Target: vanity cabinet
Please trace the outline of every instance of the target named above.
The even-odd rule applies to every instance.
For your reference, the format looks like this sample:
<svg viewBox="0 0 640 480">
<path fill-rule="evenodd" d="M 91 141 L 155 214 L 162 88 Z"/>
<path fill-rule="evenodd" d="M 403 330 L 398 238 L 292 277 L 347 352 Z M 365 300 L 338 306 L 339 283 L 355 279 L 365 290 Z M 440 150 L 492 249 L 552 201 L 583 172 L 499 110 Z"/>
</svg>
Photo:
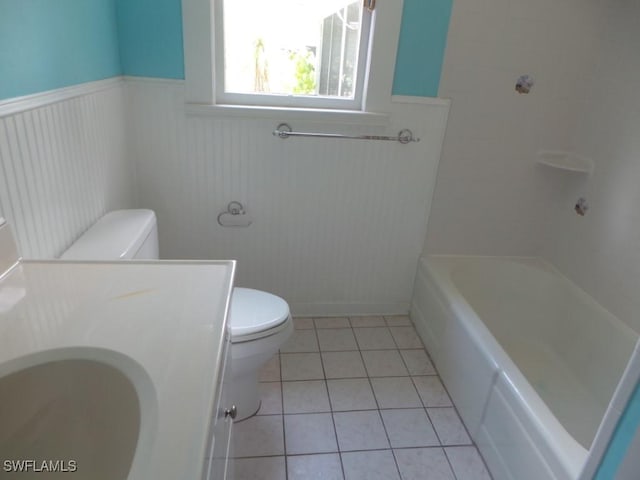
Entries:
<svg viewBox="0 0 640 480">
<path fill-rule="evenodd" d="M 220 382 L 217 391 L 216 407 L 212 419 L 209 455 L 207 459 L 208 465 L 206 480 L 234 480 L 233 463 L 233 429 L 235 413 L 235 408 L 230 397 L 229 383 L 231 379 L 230 371 L 231 363 L 231 351 L 229 337 L 227 333 L 224 345 L 225 353 L 223 357 L 225 362 L 221 368 Z"/>
<path fill-rule="evenodd" d="M 26 261 L 19 258 L 8 225 L 0 220 L 0 380 L 18 379 L 20 385 L 39 385 L 38 389 L 25 391 L 22 402 L 10 388 L 12 402 L 0 402 L 0 407 L 11 405 L 6 417 L 17 420 L 10 430 L 3 422 L 4 431 L 25 432 L 26 440 L 34 435 L 52 440 L 36 451 L 30 442 L 12 441 L 13 459 L 41 458 L 45 460 L 61 458 L 60 445 L 80 445 L 88 454 L 80 456 L 78 449 L 68 452 L 69 459 L 76 460 L 81 478 L 103 478 L 103 463 L 122 466 L 120 473 L 110 476 L 130 480 L 224 480 L 233 478 L 231 456 L 232 418 L 228 384 L 230 380 L 230 339 L 227 319 L 235 269 L 235 261 L 120 261 L 108 262 Z M 52 413 L 34 417 L 32 405 L 40 408 L 44 384 L 39 380 L 41 376 L 50 380 L 49 367 L 63 370 L 58 374 L 70 381 L 62 393 L 55 381 L 49 382 L 50 405 L 61 406 L 75 419 L 65 431 Z M 120 402 L 111 410 L 79 408 L 75 405 L 112 397 L 117 394 Z M 114 450 L 105 446 L 116 442 L 122 452 L 117 463 L 106 456 Z M 37 383 L 23 375 L 12 376 L 17 372 L 35 372 Z M 64 404 L 56 400 L 61 396 L 74 403 Z M 0 453 L 7 451 L 0 437 Z M 68 442 L 67 433 L 74 436 L 74 443 Z M 110 414 L 108 422 L 104 420 L 105 411 Z M 120 425 L 136 427 L 127 430 Z"/>
</svg>

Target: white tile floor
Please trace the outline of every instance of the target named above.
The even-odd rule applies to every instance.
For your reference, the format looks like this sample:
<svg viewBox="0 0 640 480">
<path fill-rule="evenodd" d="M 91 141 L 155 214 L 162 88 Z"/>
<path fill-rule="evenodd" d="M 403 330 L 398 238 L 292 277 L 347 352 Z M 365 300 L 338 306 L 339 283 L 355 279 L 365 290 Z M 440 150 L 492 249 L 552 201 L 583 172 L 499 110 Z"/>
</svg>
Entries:
<svg viewBox="0 0 640 480">
<path fill-rule="evenodd" d="M 234 431 L 236 480 L 487 480 L 491 478 L 476 448 L 473 444 L 408 317 L 404 316 L 386 317 L 371 317 L 294 319 L 296 330 L 281 352 L 265 365 L 260 374 L 262 402 L 258 415 L 236 424 Z"/>
</svg>

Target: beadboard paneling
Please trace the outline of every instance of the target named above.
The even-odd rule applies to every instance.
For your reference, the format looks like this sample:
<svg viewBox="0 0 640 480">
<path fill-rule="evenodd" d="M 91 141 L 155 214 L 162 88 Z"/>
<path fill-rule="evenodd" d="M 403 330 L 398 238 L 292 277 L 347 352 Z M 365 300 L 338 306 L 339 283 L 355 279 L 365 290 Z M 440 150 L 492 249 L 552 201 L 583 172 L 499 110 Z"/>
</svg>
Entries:
<svg viewBox="0 0 640 480">
<path fill-rule="evenodd" d="M 11 223 L 21 255 L 27 258 L 49 258 L 57 256 L 99 217 L 108 210 L 133 206 L 133 183 L 132 168 L 127 162 L 124 124 L 123 81 L 115 81 L 105 88 L 104 82 L 98 82 L 94 91 L 89 84 L 79 86 L 83 94 L 52 103 L 48 97 L 39 108 L 35 100 L 24 99 L 25 110 L 21 111 L 14 104 L 9 115 L 0 116 L 0 214 Z"/>
<path fill-rule="evenodd" d="M 291 121 L 293 129 L 345 133 L 395 134 L 402 128 L 411 128 L 423 141 L 405 146 L 392 142 L 322 139 L 278 139 L 271 134 L 279 122 L 288 121 L 285 115 L 274 119 L 185 115 L 183 87 L 179 82 L 149 82 L 134 80 L 127 82 L 130 147 L 137 169 L 137 184 L 141 206 L 154 209 L 159 217 L 160 246 L 162 258 L 230 258 L 238 260 L 238 285 L 272 291 L 288 300 L 294 313 L 304 315 L 386 313 L 407 312 L 417 262 L 422 246 L 448 109 L 448 103 L 414 104 L 395 103 L 389 127 L 320 124 Z M 242 202 L 255 221 L 249 228 L 222 228 L 215 219 L 232 199 Z"/>
</svg>

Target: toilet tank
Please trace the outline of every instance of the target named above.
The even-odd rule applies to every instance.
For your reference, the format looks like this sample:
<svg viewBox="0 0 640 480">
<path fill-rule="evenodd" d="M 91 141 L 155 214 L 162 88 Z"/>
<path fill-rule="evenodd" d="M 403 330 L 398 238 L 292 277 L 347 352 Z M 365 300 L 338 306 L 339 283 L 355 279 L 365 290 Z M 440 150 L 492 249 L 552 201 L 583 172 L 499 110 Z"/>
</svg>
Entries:
<svg viewBox="0 0 640 480">
<path fill-rule="evenodd" d="M 107 260 L 130 259 L 158 259 L 159 254 L 158 245 L 157 223 L 155 213 L 151 210 L 143 209 L 113 210 L 102 217 L 72 244 L 59 258 L 66 260 Z"/>
</svg>

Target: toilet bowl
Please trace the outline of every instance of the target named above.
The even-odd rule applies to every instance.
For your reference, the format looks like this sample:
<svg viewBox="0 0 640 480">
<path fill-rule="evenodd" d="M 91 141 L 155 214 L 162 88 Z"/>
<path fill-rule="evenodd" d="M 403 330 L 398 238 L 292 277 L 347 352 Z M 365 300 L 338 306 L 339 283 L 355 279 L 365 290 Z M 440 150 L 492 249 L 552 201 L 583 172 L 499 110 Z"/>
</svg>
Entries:
<svg viewBox="0 0 640 480">
<path fill-rule="evenodd" d="M 263 291 L 237 287 L 233 290 L 230 313 L 231 337 L 231 372 L 230 397 L 238 409 L 236 420 L 246 418 L 257 412 L 260 406 L 260 397 L 258 389 L 259 370 L 280 348 L 293 332 L 293 323 L 290 316 L 288 304 L 281 298 Z"/>
<path fill-rule="evenodd" d="M 266 292 L 252 289 L 235 287 L 232 293 L 228 323 L 230 331 L 231 347 L 231 369 L 230 398 L 237 408 L 236 422 L 256 413 L 260 406 L 260 397 L 258 387 L 258 377 L 260 368 L 273 356 L 293 332 L 293 324 L 287 303 L 281 298 Z M 153 211 L 144 209 L 113 211 L 102 217 L 79 238 L 61 256 L 61 260 L 81 260 L 158 259 L 158 238 L 156 217 Z"/>
</svg>

